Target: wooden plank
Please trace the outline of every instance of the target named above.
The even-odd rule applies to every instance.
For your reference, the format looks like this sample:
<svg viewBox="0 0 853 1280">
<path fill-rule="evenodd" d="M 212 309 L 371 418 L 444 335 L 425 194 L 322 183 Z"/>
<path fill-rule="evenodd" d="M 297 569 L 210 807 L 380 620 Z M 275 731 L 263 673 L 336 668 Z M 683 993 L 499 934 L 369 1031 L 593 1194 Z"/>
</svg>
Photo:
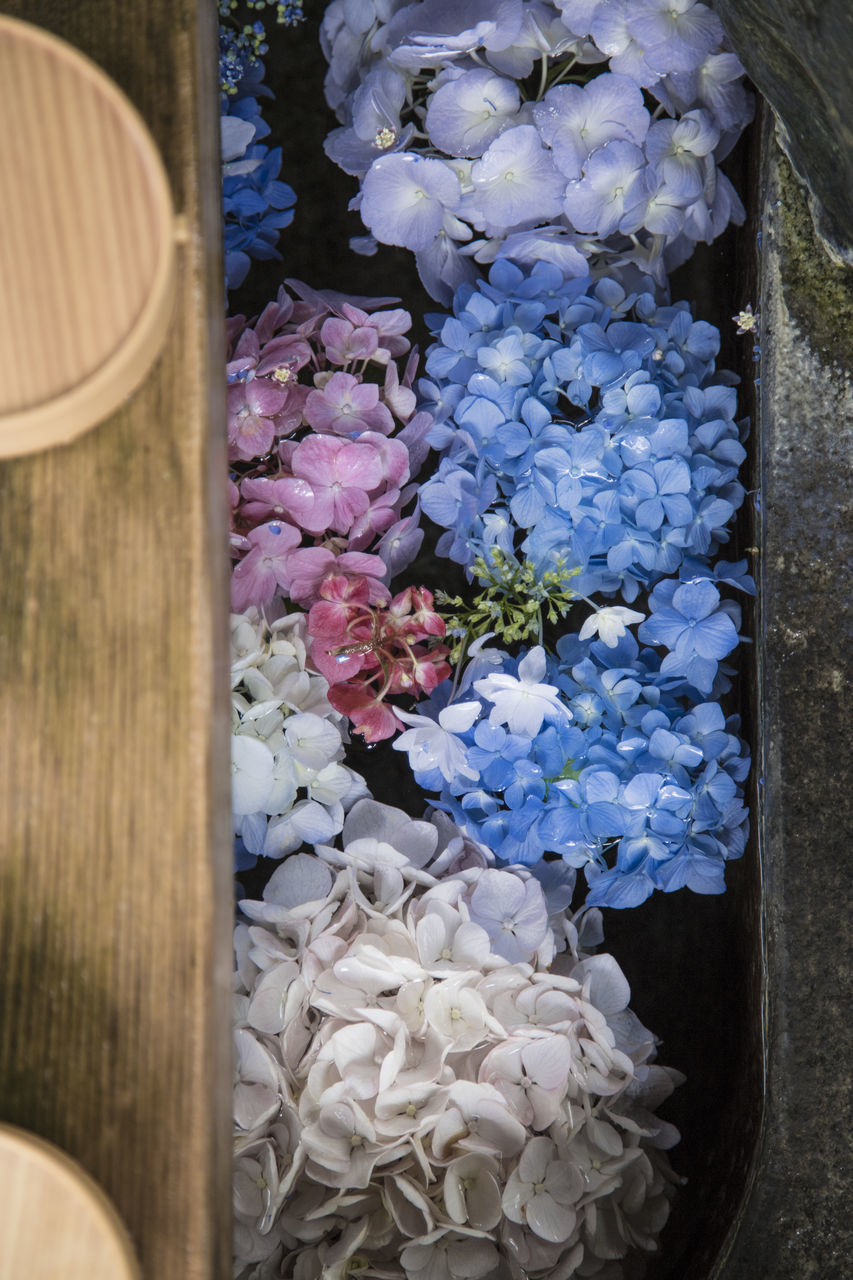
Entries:
<svg viewBox="0 0 853 1280">
<path fill-rule="evenodd" d="M 114 417 L 69 446 L 0 464 L 0 995 L 0 1118 L 48 1138 L 79 1160 L 108 1193 L 130 1231 L 147 1278 L 223 1277 L 230 1272 L 230 843 L 228 783 L 226 461 L 221 367 L 224 346 L 219 228 L 215 7 L 204 0 L 96 0 L 7 0 L 3 11 L 39 24 L 74 43 L 115 78 L 141 112 L 162 152 L 187 237 L 178 247 L 177 304 L 163 354 L 141 388 Z M 44 360 L 51 361 L 50 313 L 45 316 Z"/>
</svg>

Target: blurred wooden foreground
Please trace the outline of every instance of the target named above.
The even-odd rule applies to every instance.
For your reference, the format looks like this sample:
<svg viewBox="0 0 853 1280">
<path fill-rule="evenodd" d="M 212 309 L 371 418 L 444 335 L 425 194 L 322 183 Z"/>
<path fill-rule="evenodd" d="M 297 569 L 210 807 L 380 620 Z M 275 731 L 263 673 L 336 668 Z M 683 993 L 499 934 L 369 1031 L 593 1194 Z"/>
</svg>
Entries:
<svg viewBox="0 0 853 1280">
<path fill-rule="evenodd" d="M 70 446 L 0 464 L 0 1118 L 51 1140 L 81 1162 L 107 1193 L 130 1231 L 147 1280 L 209 1280 L 229 1273 L 230 951 L 225 455 L 220 374 L 223 350 L 216 75 L 216 11 L 212 0 L 6 0 L 0 8 L 71 41 L 116 80 L 144 116 L 165 159 L 177 214 L 186 217 L 187 239 L 178 246 L 178 298 L 164 352 L 139 391 L 114 416 Z M 50 299 L 44 307 L 43 361 L 51 363 Z"/>
</svg>

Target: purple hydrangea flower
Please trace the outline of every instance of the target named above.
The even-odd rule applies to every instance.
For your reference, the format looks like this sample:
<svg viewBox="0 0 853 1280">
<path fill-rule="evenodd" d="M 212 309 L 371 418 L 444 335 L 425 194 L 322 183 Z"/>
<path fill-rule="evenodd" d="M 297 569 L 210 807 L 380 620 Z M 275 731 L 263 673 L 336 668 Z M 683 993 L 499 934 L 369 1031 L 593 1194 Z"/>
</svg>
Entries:
<svg viewBox="0 0 853 1280">
<path fill-rule="evenodd" d="M 471 158 L 481 156 L 489 145 L 515 117 L 520 108 L 520 95 L 516 83 L 487 68 L 474 68 L 463 72 L 457 68 L 449 68 L 439 78 L 440 86 L 429 99 L 425 124 L 431 140 L 435 146 L 449 155 Z"/>
<path fill-rule="evenodd" d="M 568 179 L 579 179 L 585 164 L 592 153 L 609 142 L 620 139 L 642 146 L 649 128 L 650 119 L 640 88 L 628 77 L 602 73 L 585 86 L 561 85 L 549 90 L 542 101 L 533 107 L 533 116 L 542 139 L 552 150 L 556 165 Z"/>
<path fill-rule="evenodd" d="M 409 152 L 401 152 L 382 157 L 373 163 L 364 180 L 361 213 L 366 224 L 382 242 L 417 250 L 426 249 L 441 231 L 446 211 L 455 209 L 459 202 L 460 191 L 458 178 L 450 168 L 440 160 L 422 157 Z"/>
<path fill-rule="evenodd" d="M 585 274 L 585 260 L 651 274 L 663 285 L 665 271 L 684 259 L 695 240 L 712 240 L 728 221 L 745 217 L 738 197 L 717 168 L 752 110 L 733 63 L 722 61 L 722 28 L 710 9 L 695 0 L 641 0 L 465 0 L 421 0 L 404 4 L 333 2 L 323 23 L 323 43 L 330 65 L 326 92 L 344 127 L 331 136 L 326 149 L 347 171 L 364 176 L 360 208 L 373 236 L 358 242 L 359 251 L 371 252 L 378 241 L 414 248 L 422 282 L 432 295 L 447 304 L 456 289 L 476 279 L 476 267 L 507 255 L 520 262 L 550 261 L 574 277 Z M 416 156 L 436 167 L 419 173 L 388 162 Z M 649 96 L 661 104 L 653 116 Z M 529 77 L 538 64 L 538 84 Z"/>
</svg>

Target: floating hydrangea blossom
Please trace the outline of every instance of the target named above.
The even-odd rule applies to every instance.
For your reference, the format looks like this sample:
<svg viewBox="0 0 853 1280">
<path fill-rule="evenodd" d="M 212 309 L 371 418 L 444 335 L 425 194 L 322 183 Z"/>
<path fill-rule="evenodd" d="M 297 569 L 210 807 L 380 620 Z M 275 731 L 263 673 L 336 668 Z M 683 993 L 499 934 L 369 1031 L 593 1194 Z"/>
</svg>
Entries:
<svg viewBox="0 0 853 1280">
<path fill-rule="evenodd" d="M 310 662 L 328 678 L 330 704 L 348 716 L 355 730 L 370 744 L 391 736 L 401 727 L 396 707 L 387 700 L 390 695 L 419 696 L 420 692 L 430 693 L 450 671 L 446 648 L 441 642 L 446 625 L 433 608 L 432 594 L 425 589 L 407 588 L 390 599 L 371 603 L 368 580 L 333 577 L 322 584 L 322 598 L 312 606 L 308 616 L 308 629 L 312 639 Z"/>
<path fill-rule="evenodd" d="M 346 810 L 367 792 L 362 778 L 344 763 L 343 719 L 329 704 L 327 680 L 307 668 L 307 619 L 302 614 L 288 614 L 268 623 L 254 609 L 231 618 L 232 692 L 232 806 L 237 847 L 237 870 L 249 868 L 260 855 L 279 859 L 306 841 L 328 840 L 341 831 Z"/>
<path fill-rule="evenodd" d="M 527 864 L 536 875 L 550 876 L 548 856 L 561 857 L 568 866 L 585 870 L 589 905 L 635 907 L 656 890 L 670 892 L 685 886 L 704 894 L 724 891 L 725 863 L 742 855 L 749 827 L 743 787 L 750 763 L 736 717 L 726 717 L 714 697 L 729 686 L 720 662 L 738 638 L 739 611 L 733 601 L 721 602 L 718 588 L 707 578 L 694 577 L 672 585 L 638 629 L 639 637 L 671 648 L 662 661 L 654 649 L 640 648 L 624 616 L 619 636 L 566 635 L 558 641 L 555 659 L 538 646 L 519 659 L 494 650 L 487 676 L 481 676 L 483 652 L 459 678 L 452 701 L 447 681 L 405 721 L 411 727 L 393 743 L 396 750 L 407 752 L 415 779 L 470 837 L 489 845 L 500 864 Z"/>
<path fill-rule="evenodd" d="M 351 298 L 290 281 L 252 324 L 240 315 L 229 320 L 228 403 L 229 452 L 233 467 L 232 607 L 239 612 L 249 607 L 267 608 L 276 600 L 290 598 L 305 609 L 321 597 L 323 583 L 331 577 L 369 581 L 371 601 L 387 597 L 385 582 L 413 559 L 422 541 L 413 479 L 428 450 L 424 437 L 433 423 L 430 413 L 418 410 L 412 386 L 418 365 L 406 335 L 412 321 L 407 311 L 391 306 L 397 299 Z"/>
<path fill-rule="evenodd" d="M 720 333 L 714 326 L 694 319 L 685 303 L 660 307 L 649 292 L 631 293 L 615 280 L 566 279 L 558 269 L 542 263 L 527 272 L 503 260 L 493 265 L 488 280 L 458 289 L 452 315 L 432 317 L 438 340 L 428 351 L 421 402 L 441 418 L 428 437 L 441 452 L 438 470 L 421 487 L 421 508 L 445 530 L 437 549 L 484 578 L 484 566 L 515 556 L 533 566 L 539 579 L 573 573 L 569 586 L 576 595 L 620 594 L 630 605 L 641 591 L 676 573 L 687 559 L 710 560 L 729 539 L 728 526 L 745 493 L 737 472 L 745 457 L 732 374 L 715 368 Z"/>
<path fill-rule="evenodd" d="M 320 33 L 329 65 L 325 91 L 343 126 L 330 134 L 325 147 L 333 160 L 363 182 L 356 204 L 372 237 L 353 246 L 370 250 L 377 240 L 414 250 L 424 286 L 445 304 L 462 281 L 476 279 L 476 266 L 506 255 L 520 262 L 551 261 L 572 275 L 585 275 L 591 262 L 621 269 L 632 262 L 662 282 L 666 273 L 688 256 L 697 241 L 712 241 L 730 221 L 743 221 L 744 207 L 718 166 L 752 115 L 752 100 L 743 86 L 743 72 L 713 11 L 698 0 L 576 3 L 553 0 L 480 0 L 459 5 L 445 0 L 421 0 L 404 6 L 373 0 L 357 5 L 335 0 L 327 8 Z"/>
<path fill-rule="evenodd" d="M 665 1153 L 679 1135 L 654 1112 L 682 1077 L 653 1062 L 655 1040 L 629 1009 L 630 988 L 612 956 L 587 954 L 583 947 L 601 939 L 598 912 L 590 912 L 578 926 L 564 916 L 555 935 L 544 890 L 526 871 L 490 868 L 488 851 L 466 839 L 439 813 L 430 821 L 414 821 L 400 811 L 364 798 L 347 815 L 340 844 L 288 856 L 265 887 L 263 901 L 243 901 L 235 935 L 236 1066 L 235 1087 L 235 1275 L 241 1280 L 260 1274 L 306 1280 L 365 1274 L 400 1280 L 492 1276 L 502 1280 L 563 1274 L 622 1274 L 617 1259 L 655 1248 L 676 1184 Z"/>
<path fill-rule="evenodd" d="M 226 282 L 227 289 L 238 288 L 247 275 L 252 259 L 271 260 L 282 257 L 276 248 L 279 232 L 293 220 L 294 190 L 279 179 L 282 161 L 281 147 L 269 148 L 260 141 L 269 134 L 258 99 L 274 97 L 264 82 L 263 57 L 268 51 L 263 23 L 255 17 L 254 22 L 241 24 L 235 14 L 236 0 L 218 0 L 219 26 L 223 200 Z M 302 19 L 301 0 L 291 2 L 276 5 L 276 22 L 293 26 Z M 264 8 L 266 0 L 252 0 L 250 7 L 254 12 Z"/>
</svg>

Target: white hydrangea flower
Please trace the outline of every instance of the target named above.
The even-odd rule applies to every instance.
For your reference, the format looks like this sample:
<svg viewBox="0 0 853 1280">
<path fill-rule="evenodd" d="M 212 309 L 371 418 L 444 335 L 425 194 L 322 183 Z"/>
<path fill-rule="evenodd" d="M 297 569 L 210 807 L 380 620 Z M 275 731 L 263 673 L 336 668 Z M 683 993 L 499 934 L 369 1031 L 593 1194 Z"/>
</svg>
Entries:
<svg viewBox="0 0 853 1280">
<path fill-rule="evenodd" d="M 530 1139 L 508 1181 L 502 1202 L 505 1214 L 513 1221 L 525 1224 L 540 1237 L 553 1243 L 562 1243 L 569 1240 L 576 1226 L 577 1216 L 575 1206 L 585 1192 L 585 1181 L 579 1168 L 561 1158 L 557 1148 L 550 1138 L 542 1136 Z"/>
<path fill-rule="evenodd" d="M 544 720 L 570 720 L 571 714 L 562 702 L 560 692 L 556 687 L 541 682 L 546 670 L 545 651 L 540 645 L 529 651 L 518 664 L 518 678 L 504 672 L 494 673 L 474 682 L 475 690 L 493 704 L 489 718 L 491 722 L 500 725 L 506 724 L 511 733 L 522 733 L 533 739 L 539 732 Z"/>
<path fill-rule="evenodd" d="M 363 778 L 344 764 L 345 720 L 328 702 L 328 684 L 324 677 L 306 670 L 308 637 L 305 615 L 291 613 L 268 624 L 254 608 L 231 618 L 232 672 L 232 803 L 235 831 L 250 854 L 281 858 L 303 844 L 330 840 L 342 830 L 346 810 L 367 793 Z"/>
<path fill-rule="evenodd" d="M 652 1250 L 668 1213 L 673 1181 L 664 1152 L 676 1135 L 654 1112 L 679 1077 L 652 1062 L 656 1041 L 628 1008 L 629 986 L 612 957 L 583 953 L 573 923 L 561 930 L 571 946 L 553 964 L 554 940 L 542 888 L 524 869 L 495 871 L 466 846 L 444 814 L 425 822 L 363 797 L 344 819 L 340 843 L 284 856 L 259 902 L 244 901 L 235 931 L 236 1280 L 288 1275 L 295 1280 L 346 1280 L 363 1273 L 387 1280 L 510 1280 L 521 1269 L 534 1280 L 553 1275 L 601 1274 L 628 1247 Z M 298 721 L 293 728 L 304 752 L 313 751 L 313 730 L 303 739 Z M 598 917 L 581 926 L 595 938 Z"/>
</svg>

